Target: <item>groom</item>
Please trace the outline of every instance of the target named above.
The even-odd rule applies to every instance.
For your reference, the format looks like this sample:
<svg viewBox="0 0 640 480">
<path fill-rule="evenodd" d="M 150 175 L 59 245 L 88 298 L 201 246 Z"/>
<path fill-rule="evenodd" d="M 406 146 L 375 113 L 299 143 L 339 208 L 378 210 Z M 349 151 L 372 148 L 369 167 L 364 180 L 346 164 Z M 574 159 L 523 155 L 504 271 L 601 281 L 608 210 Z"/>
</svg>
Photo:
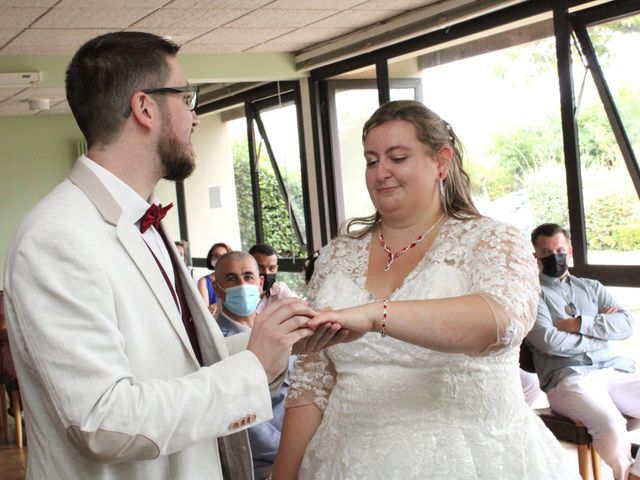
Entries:
<svg viewBox="0 0 640 480">
<path fill-rule="evenodd" d="M 253 468 L 245 429 L 271 418 L 270 385 L 277 389 L 293 346 L 299 339 L 309 346 L 312 331 L 304 326 L 313 312 L 300 300 L 288 299 L 265 310 L 250 333 L 226 340 L 210 317 L 173 245 L 160 222 L 167 209 L 157 206 L 153 191 L 159 179 L 182 180 L 195 168 L 190 135 L 198 120 L 194 112 L 199 89 L 190 85 L 177 60 L 178 46 L 162 38 L 141 32 L 118 32 L 96 37 L 79 49 L 68 68 L 66 79 L 67 100 L 88 144 L 88 155 L 79 158 L 67 178 L 30 212 L 18 229 L 9 251 L 4 283 L 10 340 L 25 406 L 29 441 L 28 478 L 93 479 L 222 479 L 221 459 L 227 478 L 251 478 Z M 220 452 L 215 438 L 223 438 Z"/>
</svg>

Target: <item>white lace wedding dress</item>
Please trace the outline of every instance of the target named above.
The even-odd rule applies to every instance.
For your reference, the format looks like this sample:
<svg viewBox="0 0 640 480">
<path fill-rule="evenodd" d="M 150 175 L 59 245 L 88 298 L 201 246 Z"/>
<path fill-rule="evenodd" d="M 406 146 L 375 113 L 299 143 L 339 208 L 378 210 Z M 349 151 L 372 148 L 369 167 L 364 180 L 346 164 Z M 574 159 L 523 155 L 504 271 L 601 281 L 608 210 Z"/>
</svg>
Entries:
<svg viewBox="0 0 640 480">
<path fill-rule="evenodd" d="M 296 367 L 289 392 L 290 406 L 312 402 L 323 410 L 323 420 L 306 450 L 299 476 L 300 480 L 378 479 L 382 480 L 435 479 L 538 480 L 579 478 L 575 467 L 568 465 L 557 441 L 525 403 L 519 379 L 518 362 L 519 344 L 533 322 L 538 295 L 537 273 L 530 249 L 521 234 L 512 228 L 487 218 L 463 222 L 449 218 L 441 229 L 432 247 L 399 289 L 391 295 L 390 300 L 428 299 L 478 293 L 491 305 L 496 317 L 496 344 L 479 356 L 439 353 L 374 333 L 367 334 L 358 341 L 333 347 L 324 352 L 301 358 Z M 337 238 L 321 252 L 309 290 L 311 306 L 341 308 L 376 301 L 365 287 L 371 236 L 361 239 Z M 390 309 L 389 325 L 395 318 Z"/>
</svg>

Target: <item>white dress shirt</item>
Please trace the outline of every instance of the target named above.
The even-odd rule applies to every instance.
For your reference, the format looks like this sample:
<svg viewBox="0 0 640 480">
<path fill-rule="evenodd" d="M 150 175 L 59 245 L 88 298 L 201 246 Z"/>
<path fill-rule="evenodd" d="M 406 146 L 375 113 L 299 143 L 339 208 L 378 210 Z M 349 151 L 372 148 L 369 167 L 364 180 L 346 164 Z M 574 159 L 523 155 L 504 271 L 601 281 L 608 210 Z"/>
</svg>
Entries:
<svg viewBox="0 0 640 480">
<path fill-rule="evenodd" d="M 128 185 L 108 170 L 86 156 L 82 155 L 79 160 L 87 166 L 94 173 L 114 197 L 122 209 L 124 214 L 139 228 L 140 220 L 150 205 L 147 200 L 144 199 Z M 172 263 L 166 247 L 160 235 L 153 225 L 142 234 L 143 239 L 151 249 L 163 268 L 175 289 L 175 277 Z"/>
</svg>

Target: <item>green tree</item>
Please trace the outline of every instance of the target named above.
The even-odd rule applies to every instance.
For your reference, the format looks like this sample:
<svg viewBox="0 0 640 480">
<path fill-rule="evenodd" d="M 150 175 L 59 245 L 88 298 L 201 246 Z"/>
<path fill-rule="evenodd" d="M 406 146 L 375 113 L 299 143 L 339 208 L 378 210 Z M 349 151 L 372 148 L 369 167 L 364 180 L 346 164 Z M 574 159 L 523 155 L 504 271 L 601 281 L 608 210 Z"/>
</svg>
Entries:
<svg viewBox="0 0 640 480">
<path fill-rule="evenodd" d="M 492 177 L 502 183 L 503 190 L 497 185 L 487 185 L 490 198 L 494 198 L 510 191 L 522 188 L 524 178 L 527 174 L 538 170 L 546 164 L 560 162 L 563 157 L 563 149 L 558 128 L 559 122 L 557 118 L 550 118 L 542 124 L 535 124 L 498 134 L 494 138 L 488 153 L 498 159 Z"/>
<path fill-rule="evenodd" d="M 569 226 L 566 179 L 564 166 L 559 163 L 552 163 L 544 166 L 540 169 L 526 175 L 524 183 L 527 191 L 533 217 L 532 222 L 534 226 L 544 223 L 551 222 L 567 227 Z"/>
<path fill-rule="evenodd" d="M 264 239 L 284 258 L 297 257 L 306 257 L 306 252 L 303 246 L 299 244 L 294 234 L 288 209 L 281 195 L 276 178 L 266 153 L 263 148 L 258 148 L 258 171 Z M 246 252 L 256 241 L 255 228 L 248 151 L 246 142 L 237 142 L 233 144 L 234 170 L 242 247 Z M 288 178 L 287 190 L 292 204 L 296 202 L 302 203 L 302 189 L 299 172 L 296 176 L 292 173 Z M 302 208 L 292 206 L 300 222 L 304 224 L 304 215 L 298 211 Z"/>
<path fill-rule="evenodd" d="M 247 146 L 246 142 L 240 141 L 235 141 L 232 146 L 234 166 L 234 172 L 236 191 L 236 197 L 240 230 L 241 244 L 242 251 L 247 251 L 256 241 L 253 204 L 249 162 Z"/>
<path fill-rule="evenodd" d="M 582 102 L 577 113 L 577 122 L 582 170 L 585 216 L 588 248 L 595 250 L 621 250 L 640 249 L 640 204 L 637 193 L 628 179 L 628 173 L 602 104 L 597 100 L 592 103 Z M 564 159 L 559 115 L 555 114 L 543 121 L 501 133 L 495 136 L 488 151 L 492 161 L 473 169 L 474 191 L 484 193 L 492 199 L 524 186 L 527 191 L 535 223 L 554 222 L 568 226 L 568 215 Z M 637 35 L 640 31 L 640 15 L 589 28 L 589 33 L 605 75 L 626 60 L 634 61 L 621 56 L 627 52 L 616 47 L 630 38 L 622 35 Z M 535 73 L 555 66 L 555 54 L 552 42 L 542 41 L 512 49 L 510 61 L 524 68 L 503 69 L 496 67 L 496 76 L 502 80 L 511 75 L 515 83 L 524 75 L 525 81 L 535 81 Z M 626 132 L 637 154 L 640 149 L 640 85 L 632 78 L 625 79 L 607 78 Z M 589 76 L 587 87 L 594 90 L 593 80 Z M 528 58 L 531 65 L 527 67 L 521 63 L 523 58 Z M 574 50 L 574 61 L 580 58 Z"/>
</svg>

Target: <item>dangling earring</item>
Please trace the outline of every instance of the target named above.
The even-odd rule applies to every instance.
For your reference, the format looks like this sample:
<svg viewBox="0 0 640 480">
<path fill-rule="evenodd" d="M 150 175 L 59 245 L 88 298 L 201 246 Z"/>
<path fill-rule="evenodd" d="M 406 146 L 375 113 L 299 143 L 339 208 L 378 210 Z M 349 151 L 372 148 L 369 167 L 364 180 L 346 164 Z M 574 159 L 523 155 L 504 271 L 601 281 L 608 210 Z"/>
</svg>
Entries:
<svg viewBox="0 0 640 480">
<path fill-rule="evenodd" d="M 444 204 L 445 196 L 444 181 L 443 174 L 440 174 L 439 183 L 439 187 L 441 199 L 443 202 Z"/>
</svg>

